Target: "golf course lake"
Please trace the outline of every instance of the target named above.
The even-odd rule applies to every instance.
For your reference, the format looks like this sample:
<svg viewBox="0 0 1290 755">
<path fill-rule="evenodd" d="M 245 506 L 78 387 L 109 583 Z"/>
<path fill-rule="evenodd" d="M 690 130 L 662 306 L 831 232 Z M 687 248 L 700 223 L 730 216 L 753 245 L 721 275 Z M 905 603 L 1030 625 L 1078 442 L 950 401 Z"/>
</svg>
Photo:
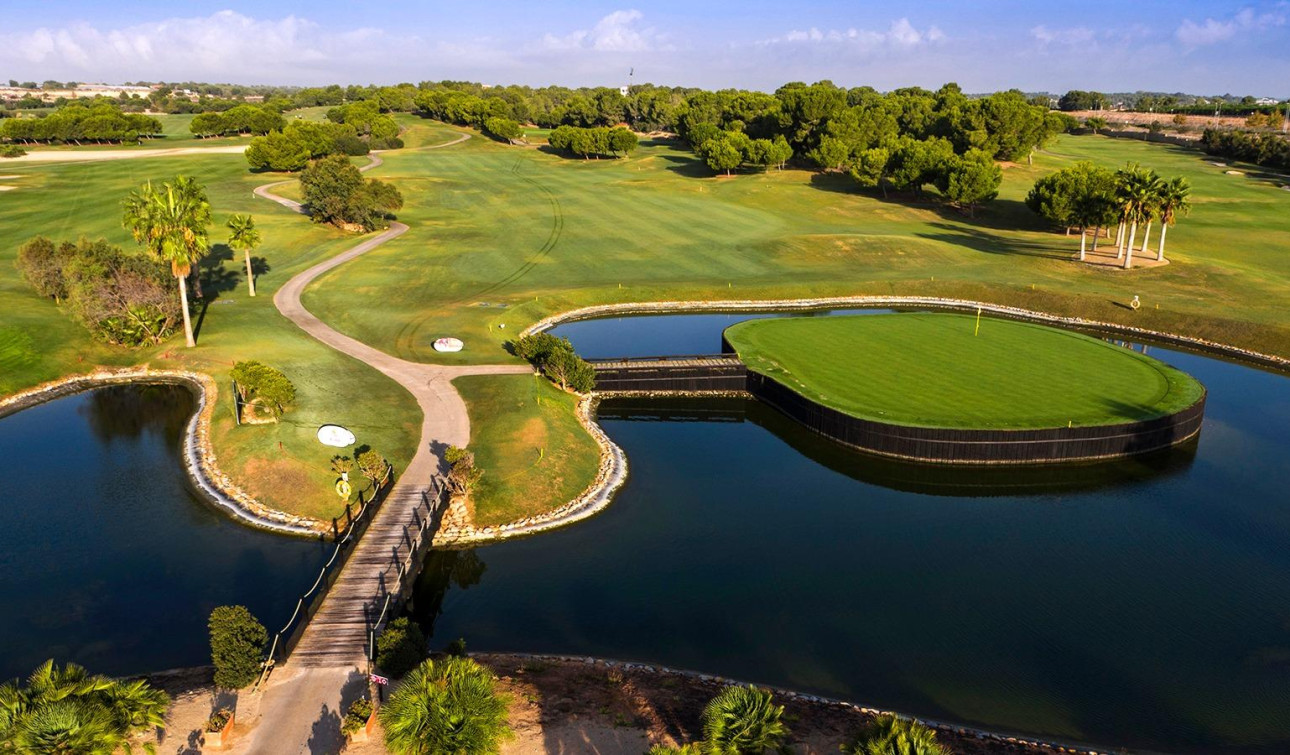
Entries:
<svg viewBox="0 0 1290 755">
<path fill-rule="evenodd" d="M 0 473 L 4 481 L 4 523 L 0 534 L 0 679 L 23 677 L 47 658 L 80 663 L 97 673 L 130 674 L 210 663 L 206 624 L 210 609 L 223 604 L 244 604 L 273 632 L 288 619 L 300 592 L 309 586 L 327 555 L 321 543 L 261 532 L 242 525 L 200 499 L 191 489 L 183 467 L 181 440 L 196 401 L 188 388 L 175 385 L 122 385 L 100 388 L 61 398 L 0 418 Z"/>
<path fill-rule="evenodd" d="M 1199 379 L 1209 391 L 1205 423 L 1198 439 L 1163 452 L 1098 464 L 1036 468 L 955 468 L 909 464 L 867 456 L 820 437 L 762 403 L 738 399 L 613 399 L 601 403 L 600 423 L 628 456 L 631 478 L 605 513 L 577 525 L 528 539 L 429 555 L 413 608 L 437 647 L 463 636 L 471 649 L 564 653 L 651 662 L 830 695 L 889 709 L 998 730 L 1119 747 L 1192 752 L 1286 752 L 1290 746 L 1290 501 L 1285 492 L 1285 460 L 1290 457 L 1290 377 L 1154 345 L 1148 354 Z M 716 353 L 725 327 L 761 314 L 700 314 L 616 318 L 570 323 L 554 329 L 588 358 Z"/>
</svg>

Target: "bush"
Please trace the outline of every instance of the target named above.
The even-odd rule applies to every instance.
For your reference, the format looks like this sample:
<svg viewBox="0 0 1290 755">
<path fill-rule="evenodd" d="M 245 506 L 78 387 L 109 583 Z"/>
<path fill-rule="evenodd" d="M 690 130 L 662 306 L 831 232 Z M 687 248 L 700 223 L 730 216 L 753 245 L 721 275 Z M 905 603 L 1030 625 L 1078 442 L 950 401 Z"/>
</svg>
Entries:
<svg viewBox="0 0 1290 755">
<path fill-rule="evenodd" d="M 457 657 L 466 657 L 466 641 L 462 638 L 458 638 L 449 642 L 445 649 L 445 653 L 450 656 Z"/>
<path fill-rule="evenodd" d="M 250 404 L 265 409 L 275 418 L 279 418 L 294 403 L 296 395 L 294 386 L 286 376 L 278 370 L 253 360 L 236 362 L 230 373 L 231 378 L 236 382 L 239 395 L 244 404 Z"/>
<path fill-rule="evenodd" d="M 233 714 L 231 710 L 227 708 L 222 708 L 210 716 L 205 726 L 205 731 L 213 733 L 222 731 L 227 725 Z"/>
<path fill-rule="evenodd" d="M 570 389 L 582 393 L 590 392 L 594 387 L 595 381 L 594 367 L 577 355 L 569 341 L 546 333 L 536 333 L 519 339 L 511 343 L 512 352 L 536 365 L 547 377 L 564 389 Z"/>
<path fill-rule="evenodd" d="M 0 686 L 0 753 L 113 753 L 125 746 L 129 735 L 145 732 L 164 725 L 170 698 L 162 691 L 151 687 L 143 681 L 118 681 L 90 673 L 74 663 L 59 668 L 49 659 L 22 682 L 7 682 Z"/>
<path fill-rule="evenodd" d="M 359 698 L 352 703 L 342 721 L 341 732 L 346 736 L 350 736 L 365 728 L 367 722 L 372 715 L 373 709 L 371 701 L 366 698 Z"/>
<path fill-rule="evenodd" d="M 773 704 L 771 692 L 754 687 L 730 686 L 724 689 L 705 708 L 702 717 L 706 748 L 712 753 L 759 753 L 780 748 L 789 731 L 782 721 L 783 707 Z"/>
<path fill-rule="evenodd" d="M 168 266 L 147 257 L 129 254 L 103 240 L 55 243 L 42 237 L 36 237 L 20 248 L 16 265 L 22 276 L 37 293 L 65 302 L 71 312 L 96 336 L 110 343 L 131 346 L 160 343 L 174 331 L 181 317 L 180 304 Z"/>
<path fill-rule="evenodd" d="M 908 719 L 900 719 L 893 716 L 881 716 L 874 721 L 861 735 L 856 742 L 842 747 L 842 751 L 851 755 L 949 755 L 949 750 L 936 741 L 935 732 L 919 722 Z"/>
<path fill-rule="evenodd" d="M 495 690 L 496 676 L 470 659 L 448 658 L 440 661 L 427 661 L 409 673 L 380 711 L 380 719 L 385 731 L 385 745 L 393 755 L 420 755 L 424 753 L 469 753 L 476 755 L 498 752 L 502 740 L 512 735 L 507 725 L 507 700 Z"/>
<path fill-rule="evenodd" d="M 244 606 L 219 606 L 212 611 L 208 622 L 212 659 L 215 669 L 214 682 L 219 687 L 229 689 L 240 689 L 252 683 L 260 673 L 263 655 L 268 638 L 265 628 Z"/>
<path fill-rule="evenodd" d="M 16 158 L 21 157 L 27 154 L 26 150 L 17 145 L 6 145 L 0 148 L 0 158 Z"/>
<path fill-rule="evenodd" d="M 420 627 L 408 617 L 400 617 L 390 622 L 377 639 L 376 666 L 389 675 L 396 678 L 403 676 L 421 664 L 428 656 L 426 639 Z"/>
<path fill-rule="evenodd" d="M 465 495 L 483 477 L 483 471 L 476 467 L 474 454 L 466 449 L 450 445 L 445 452 L 444 458 L 450 468 L 444 482 L 455 495 Z"/>
</svg>

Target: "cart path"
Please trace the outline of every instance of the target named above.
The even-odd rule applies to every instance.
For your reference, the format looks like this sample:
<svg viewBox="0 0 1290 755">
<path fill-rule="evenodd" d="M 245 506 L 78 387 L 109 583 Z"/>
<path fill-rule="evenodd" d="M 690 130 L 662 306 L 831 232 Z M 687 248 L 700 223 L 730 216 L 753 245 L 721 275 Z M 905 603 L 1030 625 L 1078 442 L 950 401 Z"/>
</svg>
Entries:
<svg viewBox="0 0 1290 755">
<path fill-rule="evenodd" d="M 347 696 L 366 690 L 360 679 L 367 669 L 366 654 L 370 617 L 379 612 L 386 596 L 386 586 L 397 584 L 397 564 L 406 557 L 410 541 L 434 495 L 435 478 L 446 468 L 441 454 L 448 445 L 465 446 L 470 440 L 470 422 L 464 402 L 450 381 L 465 375 L 532 374 L 530 366 L 510 364 L 445 366 L 413 362 L 389 355 L 332 328 L 306 309 L 300 297 L 317 277 L 406 233 L 407 225 L 393 221 L 388 229 L 294 276 L 273 295 L 277 310 L 315 339 L 376 369 L 400 384 L 415 397 L 422 412 L 421 438 L 411 462 L 401 474 L 282 669 L 274 672 L 259 704 L 262 720 L 247 744 L 247 752 L 308 753 L 332 715 L 341 714 L 342 688 Z M 297 212 L 303 212 L 300 203 L 271 193 L 280 182 L 255 188 L 255 194 Z M 469 133 L 453 141 L 424 149 L 441 148 L 466 141 Z M 382 164 L 375 155 L 366 170 Z"/>
</svg>

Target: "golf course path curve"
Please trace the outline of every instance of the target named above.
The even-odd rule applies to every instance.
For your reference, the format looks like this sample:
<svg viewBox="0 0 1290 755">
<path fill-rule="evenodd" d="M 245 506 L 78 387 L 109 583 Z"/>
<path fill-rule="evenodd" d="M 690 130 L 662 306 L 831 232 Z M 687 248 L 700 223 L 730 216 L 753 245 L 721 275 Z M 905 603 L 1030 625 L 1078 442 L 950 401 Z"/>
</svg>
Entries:
<svg viewBox="0 0 1290 755">
<path fill-rule="evenodd" d="M 465 446 L 470 438 L 470 425 L 465 403 L 450 382 L 458 376 L 489 374 L 530 374 L 530 366 L 516 364 L 448 366 L 412 362 L 387 354 L 332 328 L 307 310 L 300 299 L 308 286 L 323 274 L 378 247 L 408 231 L 407 225 L 393 221 L 388 229 L 292 277 L 274 294 L 274 304 L 280 312 L 312 337 L 338 351 L 366 363 L 400 384 L 415 397 L 422 412 L 421 436 L 415 454 L 378 511 L 292 653 L 286 666 L 274 674 L 259 703 L 262 720 L 247 744 L 247 752 L 290 753 L 317 751 L 319 732 L 315 727 L 321 712 L 343 714 L 341 692 L 350 697 L 356 689 L 365 690 L 366 656 L 370 616 L 379 611 L 388 585 L 397 584 L 397 564 L 404 560 L 418 527 L 418 508 L 423 512 L 433 493 L 436 476 L 444 470 L 443 451 L 450 445 Z M 300 204 L 270 191 L 281 182 L 255 188 L 255 194 L 297 212 L 304 212 Z M 469 133 L 453 141 L 424 149 L 445 147 L 467 140 Z M 366 170 L 382 163 L 375 155 Z"/>
</svg>

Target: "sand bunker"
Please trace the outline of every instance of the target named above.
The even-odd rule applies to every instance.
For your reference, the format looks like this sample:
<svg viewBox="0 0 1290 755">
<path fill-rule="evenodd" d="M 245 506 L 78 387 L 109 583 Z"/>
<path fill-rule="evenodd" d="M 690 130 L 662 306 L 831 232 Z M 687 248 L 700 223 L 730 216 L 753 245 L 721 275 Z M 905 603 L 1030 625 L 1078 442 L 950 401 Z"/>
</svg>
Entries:
<svg viewBox="0 0 1290 755">
<path fill-rule="evenodd" d="M 18 188 L 18 187 L 11 185 L 0 185 L 0 191 L 9 191 Z"/>
</svg>

